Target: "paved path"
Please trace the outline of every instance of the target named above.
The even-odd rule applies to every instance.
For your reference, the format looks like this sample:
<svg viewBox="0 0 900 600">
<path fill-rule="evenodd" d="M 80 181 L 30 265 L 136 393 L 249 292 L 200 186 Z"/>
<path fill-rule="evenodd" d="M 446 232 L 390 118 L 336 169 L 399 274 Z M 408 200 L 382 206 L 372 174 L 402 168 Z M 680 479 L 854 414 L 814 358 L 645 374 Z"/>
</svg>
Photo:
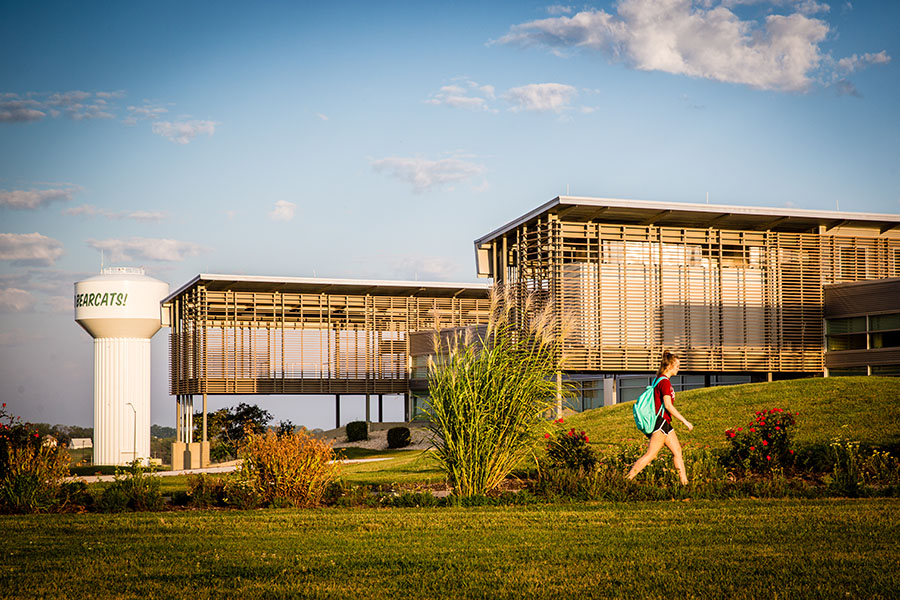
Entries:
<svg viewBox="0 0 900 600">
<path fill-rule="evenodd" d="M 231 462 L 198 469 L 189 469 L 173 471 L 158 471 L 151 475 L 163 477 L 207 473 L 222 473 L 231 472 L 237 469 L 239 465 L 239 461 L 233 461 Z M 89 483 L 114 481 L 116 475 L 94 475 L 92 476 L 74 476 L 63 479 L 66 481 L 74 481 L 79 480 Z M 339 461 L 345 464 L 362 463 L 389 460 L 390 457 L 380 457 L 378 458 L 350 459 Z"/>
</svg>

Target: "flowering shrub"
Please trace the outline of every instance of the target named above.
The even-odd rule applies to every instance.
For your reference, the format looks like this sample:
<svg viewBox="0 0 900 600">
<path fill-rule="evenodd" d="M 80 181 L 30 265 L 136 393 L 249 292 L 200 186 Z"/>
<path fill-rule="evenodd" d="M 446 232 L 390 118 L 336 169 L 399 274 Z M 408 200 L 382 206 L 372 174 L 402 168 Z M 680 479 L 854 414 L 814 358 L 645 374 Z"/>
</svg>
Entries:
<svg viewBox="0 0 900 600">
<path fill-rule="evenodd" d="M 61 502 L 59 492 L 63 477 L 68 476 L 68 457 L 63 447 L 44 446 L 38 432 L 9 413 L 4 402 L 0 408 L 0 512 L 38 512 L 57 508 Z"/>
<path fill-rule="evenodd" d="M 240 485 L 225 486 L 226 503 L 237 496 L 240 505 L 252 503 L 257 497 L 262 503 L 277 506 L 295 506 L 300 507 L 315 506 L 319 504 L 330 484 L 337 474 L 339 463 L 334 461 L 334 453 L 331 444 L 317 439 L 302 429 L 294 433 L 280 436 L 270 429 L 265 435 L 250 433 L 240 453 L 243 460 L 237 479 Z"/>
<path fill-rule="evenodd" d="M 566 432 L 562 427 L 553 436 L 549 433 L 545 434 L 547 441 L 547 455 L 550 466 L 557 468 L 564 468 L 574 470 L 591 471 L 597 463 L 597 453 L 588 445 L 589 439 L 584 431 L 577 432 L 573 427 Z M 553 422 L 558 425 L 563 425 L 563 419 L 561 418 Z"/>
<path fill-rule="evenodd" d="M 794 450 L 790 448 L 790 428 L 795 425 L 795 416 L 800 415 L 780 408 L 773 408 L 756 412 L 755 419 L 743 427 L 725 430 L 725 436 L 731 446 L 728 460 L 732 466 L 747 471 L 766 472 L 792 465 L 794 457 Z"/>
</svg>

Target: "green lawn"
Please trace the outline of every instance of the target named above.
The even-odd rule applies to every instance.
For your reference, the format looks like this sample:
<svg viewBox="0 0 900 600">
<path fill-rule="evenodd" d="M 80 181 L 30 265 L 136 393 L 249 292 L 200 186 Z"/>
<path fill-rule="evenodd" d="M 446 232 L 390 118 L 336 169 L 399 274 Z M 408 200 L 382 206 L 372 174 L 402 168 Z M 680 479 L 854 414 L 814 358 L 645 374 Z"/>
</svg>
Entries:
<svg viewBox="0 0 900 600">
<path fill-rule="evenodd" d="M 826 444 L 846 426 L 847 435 L 865 444 L 886 447 L 900 447 L 900 378 L 872 377 L 843 377 L 839 378 L 817 378 L 708 388 L 676 393 L 675 406 L 696 427 L 690 433 L 678 422 L 674 422 L 679 438 L 683 443 L 721 447 L 725 445 L 724 431 L 728 428 L 745 425 L 754 418 L 755 411 L 777 407 L 799 413 L 794 439 L 799 446 Z M 587 431 L 592 443 L 600 446 L 646 440 L 635 427 L 632 415 L 632 402 L 588 411 L 566 418 L 565 426 Z"/>
<path fill-rule="evenodd" d="M 0 598 L 258 598 L 301 597 L 324 598 L 689 598 L 890 598 L 900 589 L 900 500 L 742 500 L 724 501 L 655 502 L 490 508 L 218 511 L 200 511 L 107 515 L 0 516 Z"/>
</svg>

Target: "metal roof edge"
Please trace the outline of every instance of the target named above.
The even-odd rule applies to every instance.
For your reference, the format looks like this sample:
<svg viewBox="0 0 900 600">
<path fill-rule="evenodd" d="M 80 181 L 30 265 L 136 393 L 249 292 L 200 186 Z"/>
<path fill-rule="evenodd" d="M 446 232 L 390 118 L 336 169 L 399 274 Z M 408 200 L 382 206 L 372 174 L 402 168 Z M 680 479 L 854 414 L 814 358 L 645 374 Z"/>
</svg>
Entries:
<svg viewBox="0 0 900 600">
<path fill-rule="evenodd" d="M 474 245 L 477 251 L 479 246 L 529 221 L 557 205 L 573 206 L 578 205 L 588 206 L 664 210 L 677 210 L 693 212 L 721 212 L 739 215 L 755 215 L 781 217 L 818 218 L 836 221 L 849 220 L 890 222 L 900 224 L 900 214 L 866 213 L 820 210 L 760 207 L 694 203 L 668 202 L 598 197 L 558 196 L 553 199 L 532 210 L 520 217 L 475 240 Z"/>
<path fill-rule="evenodd" d="M 168 296 L 163 300 L 162 304 L 169 303 L 175 298 L 201 281 L 232 281 L 237 282 L 318 284 L 333 285 L 337 286 L 344 285 L 369 286 L 375 287 L 380 286 L 431 288 L 452 289 L 456 288 L 489 290 L 492 284 L 480 283 L 445 282 L 393 280 L 372 280 L 350 279 L 295 277 L 257 276 L 220 274 L 200 273 Z"/>
</svg>

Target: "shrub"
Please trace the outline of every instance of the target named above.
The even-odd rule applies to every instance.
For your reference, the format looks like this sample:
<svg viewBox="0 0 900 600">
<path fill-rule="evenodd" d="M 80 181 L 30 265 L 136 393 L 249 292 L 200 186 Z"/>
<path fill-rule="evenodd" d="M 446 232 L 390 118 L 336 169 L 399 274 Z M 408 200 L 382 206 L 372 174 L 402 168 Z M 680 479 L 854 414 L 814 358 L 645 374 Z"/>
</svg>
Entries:
<svg viewBox="0 0 900 600">
<path fill-rule="evenodd" d="M 255 495 L 262 504 L 283 506 L 288 505 L 300 507 L 314 506 L 319 504 L 339 468 L 339 463 L 334 461 L 334 453 L 330 444 L 309 435 L 304 429 L 291 434 L 279 436 L 270 430 L 263 434 L 251 433 L 241 451 L 243 461 L 237 478 L 242 483 L 226 490 L 226 497 L 233 498 L 237 492 L 245 505 L 252 504 Z"/>
<path fill-rule="evenodd" d="M 794 414 L 779 407 L 757 412 L 754 420 L 745 426 L 726 430 L 725 435 L 730 445 L 730 452 L 727 460 L 731 466 L 745 472 L 771 473 L 794 464 L 794 451 L 790 446 L 790 430 L 795 424 Z"/>
<path fill-rule="evenodd" d="M 202 473 L 195 475 L 188 475 L 187 480 L 187 488 L 186 493 L 189 499 L 190 505 L 200 508 L 206 508 L 216 506 L 225 506 L 226 488 L 226 479 Z"/>
<path fill-rule="evenodd" d="M 458 336 L 446 343 L 436 333 L 434 348 L 437 359 L 429 364 L 429 401 L 424 410 L 431 422 L 432 442 L 435 447 L 434 457 L 458 496 L 482 495 L 493 489 L 528 456 L 534 457 L 536 448 L 546 428 L 546 416 L 555 404 L 558 342 L 561 337 L 551 303 L 547 303 L 542 310 L 533 310 L 534 296 L 530 296 L 522 313 L 513 315 L 509 287 L 502 290 L 495 288 L 491 295 L 489 321 L 484 334 Z M 569 387 L 562 390 L 568 397 Z"/>
<path fill-rule="evenodd" d="M 368 440 L 368 423 L 364 421 L 354 421 L 348 423 L 345 427 L 348 442 L 352 442 Z"/>
<path fill-rule="evenodd" d="M 253 483 L 249 480 L 238 478 L 230 478 L 225 481 L 223 501 L 225 505 L 243 510 L 251 510 L 259 507 L 264 503 L 261 495 L 257 492 Z"/>
<path fill-rule="evenodd" d="M 573 427 L 567 431 L 560 429 L 555 435 L 545 434 L 547 441 L 547 457 L 550 466 L 556 468 L 564 468 L 573 470 L 590 471 L 594 468 L 597 462 L 596 452 L 588 444 L 589 440 L 584 431 L 577 432 Z M 563 424 L 563 419 L 561 418 L 553 422 L 559 425 Z"/>
<path fill-rule="evenodd" d="M 411 445 L 411 436 L 410 429 L 406 427 L 395 427 L 388 430 L 387 435 L 387 441 L 388 447 L 393 449 L 405 447 Z"/>
<path fill-rule="evenodd" d="M 42 445 L 39 433 L 9 413 L 4 402 L 0 408 L 0 417 L 4 422 L 0 422 L 0 512 L 27 513 L 41 512 L 58 508 L 61 503 L 59 493 L 63 478 L 68 475 L 68 456 L 63 446 L 54 447 Z"/>
<path fill-rule="evenodd" d="M 163 505 L 163 499 L 160 490 L 160 479 L 156 476 L 152 475 L 153 467 L 145 467 L 140 460 L 135 460 L 124 470 L 117 469 L 114 481 L 103 490 L 96 503 L 98 509 L 104 512 L 119 512 L 129 509 L 136 511 L 153 511 L 160 510 Z"/>
</svg>

